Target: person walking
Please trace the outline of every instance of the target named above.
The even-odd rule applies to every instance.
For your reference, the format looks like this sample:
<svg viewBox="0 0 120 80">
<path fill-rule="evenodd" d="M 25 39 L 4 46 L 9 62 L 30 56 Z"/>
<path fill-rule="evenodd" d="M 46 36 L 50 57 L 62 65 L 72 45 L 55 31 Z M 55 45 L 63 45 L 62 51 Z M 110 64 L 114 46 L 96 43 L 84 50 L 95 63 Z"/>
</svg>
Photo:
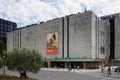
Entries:
<svg viewBox="0 0 120 80">
<path fill-rule="evenodd" d="M 69 71 L 71 71 L 71 65 L 69 65 Z"/>
<path fill-rule="evenodd" d="M 105 67 L 101 66 L 101 73 L 104 73 L 104 68 Z"/>
<path fill-rule="evenodd" d="M 109 66 L 108 70 L 108 74 L 111 75 L 111 68 Z"/>
</svg>

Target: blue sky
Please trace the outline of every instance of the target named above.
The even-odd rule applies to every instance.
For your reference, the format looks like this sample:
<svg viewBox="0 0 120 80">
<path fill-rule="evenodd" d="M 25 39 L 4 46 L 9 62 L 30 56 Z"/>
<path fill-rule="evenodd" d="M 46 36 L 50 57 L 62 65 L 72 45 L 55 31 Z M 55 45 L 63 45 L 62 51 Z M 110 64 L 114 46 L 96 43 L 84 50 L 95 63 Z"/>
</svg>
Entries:
<svg viewBox="0 0 120 80">
<path fill-rule="evenodd" d="M 32 24 L 37 23 L 44 21 L 44 22 L 52 19 L 62 17 L 66 15 L 75 14 L 79 12 L 83 12 L 84 10 L 85 5 L 89 11 L 90 10 L 91 10 L 99 16 L 111 14 L 118 13 L 120 12 L 120 0 L 0 0 L 0 18 L 1 18 L 12 21 L 17 23 L 18 27 L 24 27 L 24 26 Z"/>
</svg>

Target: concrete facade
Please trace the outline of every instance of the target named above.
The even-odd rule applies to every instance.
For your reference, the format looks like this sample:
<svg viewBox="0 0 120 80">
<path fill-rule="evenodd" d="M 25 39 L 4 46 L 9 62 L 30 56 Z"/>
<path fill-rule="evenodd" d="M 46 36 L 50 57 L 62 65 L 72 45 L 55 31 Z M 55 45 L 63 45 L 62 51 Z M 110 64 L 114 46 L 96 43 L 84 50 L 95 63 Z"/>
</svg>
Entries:
<svg viewBox="0 0 120 80">
<path fill-rule="evenodd" d="M 44 58 L 55 60 L 55 58 L 72 58 L 85 57 L 85 59 L 81 60 L 81 59 L 77 61 L 83 61 L 81 62 L 88 61 L 98 61 L 105 58 L 109 51 L 109 48 L 108 43 L 109 45 L 108 39 L 109 35 L 108 34 L 108 28 L 105 23 L 104 21 L 103 21 L 99 18 L 91 11 L 85 11 L 87 12 L 75 14 L 60 18 L 51 20 L 44 23 L 39 24 L 35 25 L 31 25 L 27 27 L 16 30 L 8 33 L 7 36 L 7 50 L 10 51 L 14 48 L 18 48 L 19 49 L 23 48 L 32 49 L 38 50 L 42 54 Z M 58 32 L 58 54 L 50 55 L 50 54 L 48 55 L 46 51 L 47 45 L 47 34 L 53 32 Z M 85 64 L 86 66 L 86 63 Z"/>
<path fill-rule="evenodd" d="M 111 62 L 112 65 L 118 65 L 119 67 L 120 61 L 120 53 L 119 55 L 120 49 L 120 37 L 119 39 L 120 31 L 120 14 L 119 13 L 113 14 L 101 17 L 101 18 L 105 23 L 105 24 L 108 28 L 108 33 L 107 31 L 108 36 L 107 40 L 108 38 L 108 42 L 109 46 L 108 44 L 108 49 L 107 52 L 108 50 L 107 59 L 110 59 L 107 61 Z"/>
<path fill-rule="evenodd" d="M 115 21 L 115 59 L 120 59 L 120 16 L 118 16 L 120 15 L 116 16 Z"/>
<path fill-rule="evenodd" d="M 13 32 L 8 33 L 8 43 L 9 43 L 11 44 L 8 44 L 7 49 L 9 51 L 13 49 L 14 48 L 18 48 L 18 49 L 22 48 L 33 49 L 37 50 L 41 53 L 42 53 L 43 56 L 48 57 L 47 53 L 46 52 L 46 45 L 47 45 L 46 43 L 47 33 L 52 32 L 58 32 L 59 34 L 59 51 L 58 55 L 54 55 L 54 57 L 53 55 L 49 55 L 49 58 L 53 57 L 52 58 L 53 58 L 57 56 L 61 56 L 61 50 L 62 52 L 61 47 L 62 38 L 61 40 L 62 36 L 61 38 L 62 32 L 61 33 L 62 29 L 61 25 L 62 25 L 61 19 L 59 19 L 57 20 L 49 21 L 49 22 L 38 25 L 36 25 L 24 28 L 19 29 Z"/>
</svg>

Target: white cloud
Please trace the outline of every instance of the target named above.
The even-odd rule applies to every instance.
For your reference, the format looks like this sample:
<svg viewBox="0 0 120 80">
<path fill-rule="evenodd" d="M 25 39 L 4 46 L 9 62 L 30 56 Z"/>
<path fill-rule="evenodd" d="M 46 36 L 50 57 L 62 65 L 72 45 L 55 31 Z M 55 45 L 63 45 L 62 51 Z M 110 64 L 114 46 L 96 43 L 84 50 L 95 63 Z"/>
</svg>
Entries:
<svg viewBox="0 0 120 80">
<path fill-rule="evenodd" d="M 0 0 L 0 18 L 3 18 L 8 20 L 13 21 L 17 23 L 19 27 L 24 26 L 31 24 L 36 23 L 43 21 L 46 21 L 54 18 L 61 17 L 66 15 L 78 13 L 83 11 L 84 6 L 85 4 L 88 10 L 92 10 L 99 16 L 115 13 L 120 12 L 120 1 L 118 0 Z"/>
<path fill-rule="evenodd" d="M 120 12 L 120 1 L 118 0 L 96 0 L 98 1 L 94 0 L 91 0 L 87 1 L 89 0 L 83 0 L 83 4 L 84 2 L 88 8 L 88 9 L 92 10 L 99 16 L 105 15 L 112 14 Z M 91 1 L 92 2 L 88 2 L 90 1 Z"/>
</svg>

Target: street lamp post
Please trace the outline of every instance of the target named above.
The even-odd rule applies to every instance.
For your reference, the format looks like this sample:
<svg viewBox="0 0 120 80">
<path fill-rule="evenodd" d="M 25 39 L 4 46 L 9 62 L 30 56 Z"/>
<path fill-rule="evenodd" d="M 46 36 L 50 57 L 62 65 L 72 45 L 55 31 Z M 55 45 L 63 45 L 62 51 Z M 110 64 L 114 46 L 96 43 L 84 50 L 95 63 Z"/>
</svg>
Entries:
<svg viewBox="0 0 120 80">
<path fill-rule="evenodd" d="M 47 63 L 48 67 L 48 80 L 50 80 L 50 70 L 49 69 L 51 65 L 50 61 L 48 59 Z"/>
<path fill-rule="evenodd" d="M 5 61 L 4 61 L 3 66 L 3 73 L 5 76 Z M 5 60 L 5 56 L 3 56 L 3 59 Z"/>
<path fill-rule="evenodd" d="M 5 65 L 3 65 L 3 73 L 5 76 Z"/>
</svg>

